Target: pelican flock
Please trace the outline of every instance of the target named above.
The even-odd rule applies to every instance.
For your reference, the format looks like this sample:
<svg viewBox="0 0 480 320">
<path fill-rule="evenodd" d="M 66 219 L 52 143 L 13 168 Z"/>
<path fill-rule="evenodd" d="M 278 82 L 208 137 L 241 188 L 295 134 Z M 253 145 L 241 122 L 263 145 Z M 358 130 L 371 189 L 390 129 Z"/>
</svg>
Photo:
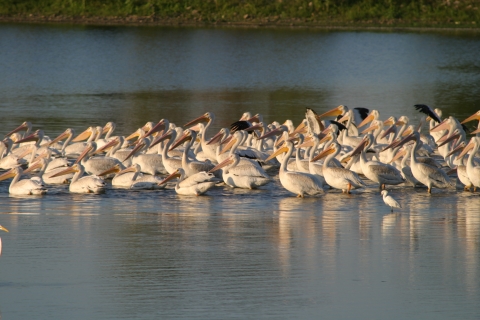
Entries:
<svg viewBox="0 0 480 320">
<path fill-rule="evenodd" d="M 114 135 L 118 129 L 114 122 L 79 129 L 76 137 L 74 128 L 69 128 L 52 140 L 46 136 L 42 128 L 35 129 L 30 121 L 26 121 L 6 134 L 0 145 L 0 181 L 10 179 L 8 192 L 13 195 L 45 195 L 53 185 L 73 193 L 88 193 L 101 194 L 113 188 L 141 190 L 147 189 L 166 194 L 201 195 L 215 188 L 224 187 L 265 190 L 274 193 L 281 189 L 271 186 L 280 186 L 298 197 L 311 196 L 321 198 L 325 192 L 342 192 L 346 194 L 367 192 L 381 192 L 389 206 L 397 207 L 384 192 L 384 188 L 424 188 L 429 194 L 438 189 L 476 191 L 480 186 L 480 159 L 477 154 L 480 147 L 480 128 L 470 133 L 466 131 L 465 122 L 480 121 L 480 110 L 462 121 L 452 116 L 444 117 L 440 109 L 433 109 L 424 104 L 415 104 L 415 108 L 424 117 L 417 123 L 405 116 L 383 116 L 380 110 L 339 106 L 321 114 L 308 107 L 298 125 L 289 119 L 265 123 L 262 115 L 246 112 L 239 118 L 232 118 L 231 124 L 225 123 L 217 134 L 213 133 L 215 117 L 211 111 L 193 119 L 183 119 L 185 126 L 178 126 L 166 119 L 156 122 L 150 121 L 133 132 L 125 135 Z"/>
</svg>

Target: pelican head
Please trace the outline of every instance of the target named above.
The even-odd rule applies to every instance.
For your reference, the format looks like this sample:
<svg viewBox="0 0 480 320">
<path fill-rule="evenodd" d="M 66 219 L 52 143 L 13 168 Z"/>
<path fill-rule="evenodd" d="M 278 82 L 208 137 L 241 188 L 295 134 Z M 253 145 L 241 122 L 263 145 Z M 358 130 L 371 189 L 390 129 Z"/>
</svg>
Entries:
<svg viewBox="0 0 480 320">
<path fill-rule="evenodd" d="M 165 179 L 158 183 L 158 185 L 162 185 L 175 178 L 181 177 L 184 173 L 183 169 L 181 168 L 179 168 L 176 170 L 171 174 L 165 178 Z"/>
<path fill-rule="evenodd" d="M 26 131 L 30 131 L 32 127 L 32 124 L 30 122 L 26 121 L 19 126 L 4 136 L 7 137 L 8 137 L 17 132 L 25 130 Z"/>
<path fill-rule="evenodd" d="M 209 112 L 206 112 L 206 113 L 199 117 L 191 121 L 184 125 L 184 127 L 191 126 L 201 122 L 207 123 L 212 121 L 214 120 L 214 116 L 213 113 Z"/>
<path fill-rule="evenodd" d="M 461 122 L 461 124 L 462 124 L 475 120 L 480 120 L 480 110 L 476 112 L 472 115 Z"/>
<path fill-rule="evenodd" d="M 95 127 L 91 126 L 92 127 L 89 127 L 72 140 L 72 142 L 78 142 L 83 141 L 89 139 L 92 135 L 96 135 L 96 131 L 97 131 Z"/>
</svg>

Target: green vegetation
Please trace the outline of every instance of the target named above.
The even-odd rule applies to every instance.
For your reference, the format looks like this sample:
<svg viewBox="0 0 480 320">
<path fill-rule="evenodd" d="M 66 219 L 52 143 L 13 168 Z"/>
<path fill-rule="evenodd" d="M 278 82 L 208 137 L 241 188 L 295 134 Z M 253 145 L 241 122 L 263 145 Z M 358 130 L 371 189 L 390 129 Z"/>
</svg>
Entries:
<svg viewBox="0 0 480 320">
<path fill-rule="evenodd" d="M 165 24 L 238 24 L 341 26 L 398 26 L 421 27 L 477 27 L 480 23 L 480 0 L 409 0 L 405 1 L 397 0 L 272 0 L 161 0 L 0 0 L 0 16 L 3 20 L 92 21 Z"/>
</svg>

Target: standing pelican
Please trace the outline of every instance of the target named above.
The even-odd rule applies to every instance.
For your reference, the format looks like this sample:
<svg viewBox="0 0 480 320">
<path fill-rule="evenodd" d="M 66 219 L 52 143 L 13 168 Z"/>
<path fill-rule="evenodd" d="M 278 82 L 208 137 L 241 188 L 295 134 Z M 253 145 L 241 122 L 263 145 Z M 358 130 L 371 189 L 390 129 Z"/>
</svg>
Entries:
<svg viewBox="0 0 480 320">
<path fill-rule="evenodd" d="M 438 168 L 418 161 L 416 153 L 419 147 L 420 135 L 421 134 L 416 131 L 411 134 L 402 140 L 399 145 L 402 145 L 409 141 L 414 140 L 414 146 L 411 150 L 411 156 L 410 154 L 411 163 L 410 165 L 413 176 L 421 183 L 427 186 L 428 190 L 428 193 L 431 193 L 431 187 L 444 188 L 451 187 L 451 183 L 449 177 L 445 172 Z"/>
<path fill-rule="evenodd" d="M 7 232 L 9 232 L 9 230 L 4 227 L 0 225 L 0 230 Z M 0 237 L 0 254 L 1 256 L 2 248 L 2 242 Z"/>
<path fill-rule="evenodd" d="M 14 177 L 10 184 L 9 193 L 15 195 L 42 195 L 46 193 L 47 189 L 43 186 L 39 180 L 33 179 L 25 179 L 19 180 L 23 173 L 23 170 L 19 167 L 15 167 L 6 172 L 0 176 L 0 181 Z"/>
<path fill-rule="evenodd" d="M 351 155 L 352 157 L 357 154 L 360 154 L 360 165 L 361 165 L 363 174 L 370 180 L 379 184 L 379 189 L 381 190 L 385 188 L 385 185 L 397 185 L 404 182 L 404 180 L 399 170 L 392 166 L 378 161 L 372 161 L 367 160 L 366 155 L 364 149 L 368 149 L 372 145 L 373 141 L 373 136 L 370 134 L 368 134 L 359 145 L 356 149 L 352 151 Z"/>
<path fill-rule="evenodd" d="M 476 188 L 480 187 L 480 167 L 474 165 L 474 157 L 477 152 L 479 148 L 480 142 L 480 138 L 475 136 L 471 138 L 471 139 L 468 145 L 464 148 L 462 152 L 459 156 L 460 157 L 464 156 L 468 151 L 472 150 L 467 160 L 466 171 L 469 179 L 474 187 L 474 191 L 476 191 Z M 472 132 L 474 135 L 478 131 L 480 132 L 480 130 L 476 130 L 476 131 Z"/>
<path fill-rule="evenodd" d="M 177 177 L 178 179 L 175 188 L 176 193 L 183 195 L 194 195 L 198 196 L 204 193 L 215 186 L 215 184 L 220 180 L 211 173 L 204 172 L 204 171 L 196 173 L 188 177 L 185 176 L 185 172 L 182 168 L 178 168 L 177 170 L 163 180 L 160 184 L 164 184 L 169 181 Z"/>
<path fill-rule="evenodd" d="M 334 167 L 330 167 L 329 165 L 332 159 L 336 157 L 340 153 L 341 149 L 340 145 L 336 142 L 333 142 L 330 146 L 309 161 L 314 162 L 326 156 L 327 157 L 323 164 L 323 175 L 327 184 L 337 189 L 341 189 L 345 193 L 349 194 L 351 189 L 355 189 L 360 188 L 365 186 L 365 184 L 356 173 L 350 170 L 344 168 Z"/>
<path fill-rule="evenodd" d="M 389 195 L 387 190 L 383 190 L 382 189 L 381 194 L 383 197 L 383 199 L 384 203 L 391 207 L 391 212 L 393 212 L 393 208 L 402 208 L 400 204 L 392 197 Z"/>
<path fill-rule="evenodd" d="M 297 195 L 297 197 L 301 197 L 303 198 L 305 194 L 313 195 L 323 193 L 322 182 L 313 175 L 308 173 L 287 171 L 287 166 L 288 162 L 294 150 L 294 146 L 292 141 L 286 140 L 284 147 L 280 148 L 275 152 L 268 158 L 265 160 L 267 161 L 275 157 L 280 154 L 287 153 L 282 160 L 279 172 L 280 181 L 283 187 L 289 191 Z"/>
<path fill-rule="evenodd" d="M 73 193 L 94 193 L 96 194 L 105 192 L 105 188 L 106 184 L 102 179 L 96 176 L 88 176 L 82 177 L 85 171 L 85 170 L 81 163 L 75 163 L 73 166 L 68 168 L 53 175 L 52 177 L 57 177 L 66 174 L 74 173 L 74 175 L 69 186 L 69 191 Z"/>
<path fill-rule="evenodd" d="M 239 165 L 240 161 L 240 156 L 234 153 L 229 155 L 225 160 L 209 171 L 210 173 L 223 168 L 223 179 L 226 184 L 232 187 L 251 189 L 257 188 L 261 186 L 265 185 L 271 181 L 270 177 L 262 170 L 258 170 L 258 168 L 253 166 L 247 165 Z"/>
</svg>

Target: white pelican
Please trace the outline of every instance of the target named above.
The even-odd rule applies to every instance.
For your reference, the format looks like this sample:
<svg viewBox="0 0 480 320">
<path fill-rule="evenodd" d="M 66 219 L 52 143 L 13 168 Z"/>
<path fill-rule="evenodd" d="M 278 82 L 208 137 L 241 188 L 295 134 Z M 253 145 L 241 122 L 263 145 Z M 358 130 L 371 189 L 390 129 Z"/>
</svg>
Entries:
<svg viewBox="0 0 480 320">
<path fill-rule="evenodd" d="M 410 167 L 407 163 L 408 158 L 409 160 L 411 145 L 405 145 L 399 149 L 395 149 L 396 153 L 394 157 L 392 158 L 391 162 L 393 162 L 403 156 L 400 166 L 400 171 L 402 175 L 402 176 L 405 180 L 405 183 L 407 183 L 414 187 L 418 184 L 419 184 L 419 182 L 413 175 Z"/>
<path fill-rule="evenodd" d="M 212 173 L 208 173 L 204 171 L 196 173 L 188 177 L 185 176 L 185 171 L 181 168 L 179 168 L 163 180 L 160 184 L 163 184 L 177 177 L 178 179 L 175 188 L 176 193 L 183 195 L 194 195 L 198 196 L 204 193 L 213 187 L 218 183 L 219 179 L 215 177 Z"/>
<path fill-rule="evenodd" d="M 475 136 L 471 138 L 471 139 L 468 145 L 464 148 L 462 152 L 459 156 L 460 157 L 464 156 L 468 151 L 472 150 L 467 160 L 466 170 L 469 178 L 474 187 L 474 191 L 476 191 L 476 188 L 480 187 L 480 167 L 474 165 L 474 157 L 477 152 L 479 148 L 480 138 Z M 471 133 L 473 134 L 477 133 L 477 130 Z"/>
<path fill-rule="evenodd" d="M 82 177 L 85 171 L 81 163 L 76 163 L 70 167 L 59 172 L 53 175 L 52 177 L 56 177 L 61 176 L 67 174 L 74 173 L 74 175 L 69 186 L 69 191 L 73 193 L 94 193 L 96 194 L 105 192 L 105 188 L 106 184 L 102 179 L 96 176 L 88 176 Z"/>
<path fill-rule="evenodd" d="M 368 149 L 372 145 L 373 141 L 373 136 L 370 134 L 368 134 L 359 145 L 354 151 L 353 149 L 351 156 L 358 154 L 360 155 L 360 165 L 361 165 L 363 174 L 370 180 L 379 184 L 379 189 L 381 190 L 385 188 L 385 185 L 397 185 L 404 182 L 404 180 L 399 170 L 392 166 L 378 161 L 372 161 L 367 160 L 366 155 L 364 149 Z"/>
<path fill-rule="evenodd" d="M 7 232 L 9 232 L 9 230 L 4 227 L 0 225 L 0 230 Z M 1 256 L 2 248 L 2 242 L 0 237 L 0 254 Z"/>
<path fill-rule="evenodd" d="M 97 148 L 101 148 L 101 147 L 109 142 L 113 139 L 112 135 L 117 125 L 113 122 L 107 122 L 105 126 L 100 130 L 96 138 Z M 105 137 L 102 139 L 100 138 L 101 134 L 105 134 Z"/>
<path fill-rule="evenodd" d="M 25 130 L 25 132 L 22 137 L 22 138 L 27 136 L 30 134 L 32 127 L 32 123 L 27 121 L 25 121 L 19 126 L 10 132 L 5 135 L 5 137 L 9 137 L 13 135 L 14 133 Z"/>
<path fill-rule="evenodd" d="M 339 189 L 348 194 L 349 194 L 351 189 L 355 189 L 360 188 L 365 186 L 365 184 L 358 175 L 354 172 L 350 170 L 344 168 L 334 167 L 329 166 L 331 161 L 340 153 L 341 149 L 340 145 L 336 142 L 333 142 L 330 146 L 309 161 L 314 162 L 321 159 L 326 156 L 327 157 L 323 164 L 323 176 L 327 184 L 334 188 Z"/>
<path fill-rule="evenodd" d="M 287 140 L 284 147 L 280 148 L 275 152 L 268 158 L 265 160 L 267 161 L 273 158 L 282 153 L 287 153 L 282 160 L 281 165 L 279 171 L 279 175 L 280 181 L 283 187 L 289 191 L 297 195 L 297 197 L 301 197 L 303 198 L 305 194 L 313 195 L 323 193 L 323 186 L 320 180 L 313 175 L 308 173 L 287 171 L 287 166 L 288 162 L 294 150 L 294 146 L 292 141 Z"/>
<path fill-rule="evenodd" d="M 88 142 L 84 150 L 77 159 L 74 163 L 81 163 L 83 167 L 87 173 L 93 175 L 97 175 L 114 166 L 117 164 L 121 165 L 124 168 L 123 164 L 119 160 L 115 158 L 104 156 L 96 156 L 92 157 L 96 149 L 96 144 L 93 140 L 92 142 Z"/>
<path fill-rule="evenodd" d="M 265 185 L 271 181 L 270 177 L 262 170 L 258 170 L 258 168 L 253 166 L 247 165 L 239 165 L 240 161 L 240 156 L 237 154 L 230 154 L 224 161 L 219 164 L 209 171 L 211 173 L 224 167 L 222 176 L 225 183 L 230 186 L 233 187 L 249 189 L 254 189 L 259 187 Z"/>
<path fill-rule="evenodd" d="M 169 149 L 175 140 L 177 135 L 176 130 L 170 128 L 166 133 L 156 139 L 151 145 L 151 147 L 162 142 L 162 141 L 167 140 L 167 142 L 164 146 L 161 152 L 162 160 L 163 165 L 166 171 L 170 174 L 174 172 L 178 168 L 182 166 L 182 159 L 177 157 L 169 157 Z"/>
<path fill-rule="evenodd" d="M 391 212 L 393 212 L 393 208 L 402 208 L 400 204 L 392 197 L 389 195 L 387 190 L 382 190 L 381 193 L 382 194 L 384 203 L 391 207 Z"/>
<path fill-rule="evenodd" d="M 42 195 L 46 193 L 47 189 L 38 180 L 34 179 L 27 179 L 19 180 L 23 173 L 23 171 L 20 167 L 16 167 L 11 169 L 0 176 L 0 181 L 14 177 L 10 184 L 9 193 L 15 195 Z"/>
<path fill-rule="evenodd" d="M 459 180 L 464 186 L 464 191 L 471 191 L 471 188 L 474 187 L 468 176 L 467 170 L 465 165 L 464 164 L 465 155 L 460 156 L 462 157 L 457 156 L 455 160 L 457 164 L 457 166 L 453 169 L 446 173 L 448 174 L 456 172 Z M 457 152 L 462 151 L 466 146 L 466 145 L 465 141 L 462 141 L 455 149 L 451 150 L 447 156 L 453 155 Z"/>
<path fill-rule="evenodd" d="M 5 141 L 0 141 L 1 145 L 4 150 L 0 154 L 0 169 L 10 169 L 22 165 L 26 164 L 27 162 L 23 157 L 27 155 L 31 151 L 30 147 L 23 148 L 24 153 L 17 154 L 13 154 L 11 151 L 13 141 L 7 137 Z"/>
<path fill-rule="evenodd" d="M 348 116 L 352 119 L 350 121 L 358 128 L 360 128 L 359 124 L 368 116 L 369 110 L 370 109 L 364 108 L 355 108 L 351 109 L 353 110 L 351 114 L 347 115 L 350 111 L 348 107 L 343 105 L 339 105 L 339 106 L 333 109 L 326 112 L 318 117 L 319 121 L 322 118 L 329 116 L 341 116 L 343 117 Z M 358 134 L 358 130 L 353 129 L 350 133 L 354 134 L 352 135 Z"/>
<path fill-rule="evenodd" d="M 68 158 L 74 158 L 78 157 L 86 147 L 88 142 L 92 142 L 96 135 L 96 127 L 89 127 L 84 131 L 76 137 L 74 139 L 75 130 L 71 128 L 67 128 L 64 132 L 51 141 L 50 146 L 51 146 L 65 139 L 65 140 L 60 150 L 59 150 L 62 155 Z M 83 140 L 87 140 L 86 142 L 82 142 Z"/>
<path fill-rule="evenodd" d="M 186 129 L 183 134 L 183 136 L 179 138 L 169 150 L 172 150 L 186 141 L 184 152 L 182 156 L 182 167 L 185 173 L 186 177 L 188 177 L 200 172 L 204 171 L 206 172 L 212 169 L 214 166 L 211 162 L 207 161 L 205 162 L 195 161 L 191 161 L 188 156 L 191 147 L 196 139 L 197 135 L 194 130 Z"/>
<path fill-rule="evenodd" d="M 156 176 L 148 175 L 143 175 L 140 171 L 140 167 L 138 164 L 134 164 L 131 166 L 122 170 L 121 166 L 117 164 L 112 168 L 105 171 L 99 174 L 99 176 L 104 176 L 115 172 L 115 176 L 112 180 L 112 186 L 115 187 L 132 189 L 137 190 L 142 190 L 147 189 L 147 190 L 164 188 L 164 186 L 159 184 L 162 180 Z"/>
<path fill-rule="evenodd" d="M 36 175 L 36 177 L 32 177 L 32 179 L 36 178 L 43 184 L 48 184 L 46 185 L 55 184 L 67 184 L 72 177 L 73 177 L 73 173 L 57 177 L 51 177 L 59 172 L 64 170 L 69 165 L 60 166 L 52 169 L 48 171 L 46 171 L 50 162 L 50 158 L 37 157 L 39 159 L 29 165 L 31 166 L 22 173 L 26 174 L 34 171 L 37 169 L 41 169 Z"/>
<path fill-rule="evenodd" d="M 192 126 L 200 122 L 206 122 L 206 123 L 202 131 L 201 140 L 201 144 L 202 150 L 207 158 L 212 161 L 216 161 L 216 148 L 218 143 L 208 144 L 206 133 L 211 125 L 215 118 L 214 114 L 210 112 L 206 112 L 205 114 L 191 121 L 184 125 L 184 127 Z M 186 172 L 188 176 L 188 171 L 186 171 Z"/>
<path fill-rule="evenodd" d="M 124 163 L 132 157 L 131 164 L 139 164 L 142 173 L 146 173 L 151 175 L 162 174 L 166 171 L 165 170 L 162 160 L 162 156 L 158 154 L 154 153 L 151 154 L 147 153 L 140 153 L 143 151 L 147 151 L 151 143 L 150 139 L 141 137 L 137 140 L 136 145 L 122 163 Z"/>
<path fill-rule="evenodd" d="M 419 146 L 420 135 L 421 134 L 415 131 L 400 142 L 400 145 L 402 145 L 408 141 L 414 140 L 414 146 L 411 150 L 410 158 L 411 160 L 410 166 L 412 171 L 413 176 L 421 183 L 427 186 L 428 190 L 428 193 L 431 193 L 431 187 L 444 188 L 451 187 L 450 179 L 446 173 L 442 170 L 436 167 L 423 163 L 419 162 L 417 158 L 416 152 Z"/>
</svg>

